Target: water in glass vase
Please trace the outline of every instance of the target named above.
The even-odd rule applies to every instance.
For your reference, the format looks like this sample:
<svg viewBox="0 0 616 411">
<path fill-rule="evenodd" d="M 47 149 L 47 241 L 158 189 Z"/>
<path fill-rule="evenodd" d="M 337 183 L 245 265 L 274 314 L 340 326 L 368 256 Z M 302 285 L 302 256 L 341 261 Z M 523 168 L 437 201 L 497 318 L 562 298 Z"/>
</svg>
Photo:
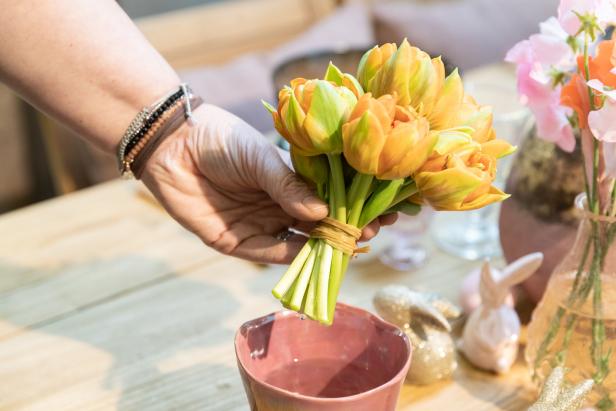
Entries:
<svg viewBox="0 0 616 411">
<path fill-rule="evenodd" d="M 599 351 L 605 356 L 610 352 L 614 352 L 605 363 L 605 373 L 586 400 L 589 405 L 594 405 L 603 410 L 615 409 L 616 397 L 616 278 L 611 276 L 602 276 L 603 317 L 599 318 L 593 314 L 592 294 L 582 303 L 570 304 L 568 297 L 573 287 L 575 273 L 557 275 L 553 277 L 540 305 L 533 315 L 533 319 L 528 329 L 528 344 L 526 350 L 526 360 L 531 367 L 536 369 L 537 382 L 542 383 L 555 365 L 564 365 L 568 371 L 567 380 L 573 383 L 577 383 L 585 379 L 594 379 L 598 376 L 596 364 L 592 360 L 593 323 L 601 324 L 606 333 Z M 547 338 L 552 342 L 543 347 Z M 554 334 L 552 338 L 548 337 L 552 331 Z M 579 286 L 583 286 L 583 279 Z"/>
<path fill-rule="evenodd" d="M 331 398 L 343 397 L 361 393 L 377 387 L 386 381 L 378 370 L 373 370 L 361 363 L 351 363 L 329 359 L 314 359 L 289 363 L 274 370 L 266 377 L 265 381 L 273 386 L 304 395 L 316 397 Z"/>
</svg>

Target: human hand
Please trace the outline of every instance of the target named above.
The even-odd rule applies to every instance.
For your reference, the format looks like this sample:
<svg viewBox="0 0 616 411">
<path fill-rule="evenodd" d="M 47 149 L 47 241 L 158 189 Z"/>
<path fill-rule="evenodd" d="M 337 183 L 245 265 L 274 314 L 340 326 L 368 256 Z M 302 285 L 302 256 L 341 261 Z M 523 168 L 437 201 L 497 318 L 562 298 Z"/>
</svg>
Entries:
<svg viewBox="0 0 616 411">
<path fill-rule="evenodd" d="M 256 130 L 237 117 L 215 106 L 203 105 L 193 112 L 195 124 L 192 128 L 185 125 L 164 141 L 149 160 L 141 179 L 173 218 L 201 238 L 204 243 L 222 253 L 258 262 L 289 263 L 299 251 L 306 238 L 296 234 L 282 240 L 278 235 L 291 227 L 308 233 L 315 222 L 327 216 L 328 208 L 290 168 L 280 152 Z M 381 217 L 364 229 L 362 240 L 367 240 L 377 234 L 380 226 L 393 223 L 396 215 Z"/>
</svg>

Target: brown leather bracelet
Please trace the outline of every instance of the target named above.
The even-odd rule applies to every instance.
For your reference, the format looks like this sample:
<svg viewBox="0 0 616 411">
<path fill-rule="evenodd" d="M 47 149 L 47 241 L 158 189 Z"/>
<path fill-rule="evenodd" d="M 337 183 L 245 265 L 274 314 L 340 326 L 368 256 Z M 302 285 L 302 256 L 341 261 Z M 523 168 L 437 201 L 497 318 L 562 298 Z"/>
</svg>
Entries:
<svg viewBox="0 0 616 411">
<path fill-rule="evenodd" d="M 141 148 L 132 161 L 130 168 L 135 178 L 139 179 L 144 171 L 147 162 L 158 147 L 164 140 L 175 132 L 187 120 L 184 108 L 174 111 L 170 117 L 164 121 L 152 136 L 148 139 L 146 144 Z M 193 110 L 202 104 L 203 100 L 197 96 L 190 96 L 190 106 Z M 184 107 L 185 102 L 182 102 L 182 107 Z"/>
</svg>

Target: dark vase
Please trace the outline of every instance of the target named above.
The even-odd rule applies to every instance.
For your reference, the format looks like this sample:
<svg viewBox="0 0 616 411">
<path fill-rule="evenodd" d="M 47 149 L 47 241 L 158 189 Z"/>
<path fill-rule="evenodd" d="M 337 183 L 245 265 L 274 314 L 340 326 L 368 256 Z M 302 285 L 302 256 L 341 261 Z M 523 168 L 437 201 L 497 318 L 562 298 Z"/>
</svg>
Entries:
<svg viewBox="0 0 616 411">
<path fill-rule="evenodd" d="M 522 143 L 507 181 L 506 190 L 513 196 L 502 204 L 499 223 L 501 244 L 507 262 L 511 262 L 522 256 L 532 252 L 541 251 L 545 257 L 543 265 L 536 274 L 528 279 L 522 286 L 534 303 L 540 300 L 545 290 L 550 276 L 556 266 L 570 249 L 575 239 L 577 221 L 575 217 L 574 201 L 577 194 L 584 191 L 584 183 L 582 155 L 579 145 L 573 153 L 567 153 L 559 149 L 555 144 L 539 139 L 534 132 Z"/>
</svg>

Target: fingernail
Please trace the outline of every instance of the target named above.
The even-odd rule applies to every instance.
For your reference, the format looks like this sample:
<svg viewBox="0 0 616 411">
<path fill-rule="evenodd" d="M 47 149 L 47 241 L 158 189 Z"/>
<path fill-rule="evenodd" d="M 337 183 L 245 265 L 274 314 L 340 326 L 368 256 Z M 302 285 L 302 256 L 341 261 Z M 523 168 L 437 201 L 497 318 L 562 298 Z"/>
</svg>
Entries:
<svg viewBox="0 0 616 411">
<path fill-rule="evenodd" d="M 328 205 L 323 202 L 317 198 L 310 196 L 312 197 L 307 197 L 302 200 L 302 204 L 307 208 L 313 212 L 317 214 L 320 214 L 328 211 Z"/>
</svg>

